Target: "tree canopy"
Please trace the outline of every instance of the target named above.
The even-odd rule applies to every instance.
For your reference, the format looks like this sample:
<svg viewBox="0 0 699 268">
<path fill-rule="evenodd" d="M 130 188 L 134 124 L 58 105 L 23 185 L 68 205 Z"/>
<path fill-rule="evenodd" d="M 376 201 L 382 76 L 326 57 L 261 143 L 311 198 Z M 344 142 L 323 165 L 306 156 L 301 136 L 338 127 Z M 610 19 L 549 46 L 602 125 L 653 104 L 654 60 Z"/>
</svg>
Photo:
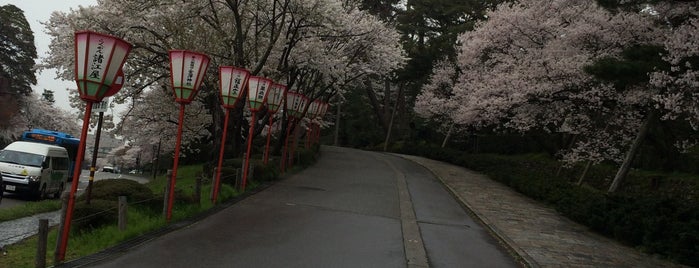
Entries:
<svg viewBox="0 0 699 268">
<path fill-rule="evenodd" d="M 36 78 L 34 70 L 34 59 L 38 57 L 34 43 L 34 36 L 29 24 L 26 19 L 23 11 L 14 5 L 9 4 L 0 7 L 0 77 L 4 77 L 10 81 L 9 86 L 11 93 L 27 96 L 32 92 L 31 86 L 36 84 Z"/>
<path fill-rule="evenodd" d="M 495 128 L 504 131 L 526 132 L 534 130 L 565 133 L 578 137 L 573 146 L 560 152 L 564 160 L 572 163 L 582 161 L 629 161 L 629 146 L 642 138 L 648 120 L 653 120 L 656 113 L 663 119 L 684 119 L 696 126 L 696 85 L 696 66 L 692 64 L 696 57 L 697 33 L 696 21 L 697 7 L 691 4 L 668 1 L 640 8 L 605 8 L 590 1 L 556 1 L 528 0 L 513 4 L 502 4 L 495 10 L 487 14 L 488 20 L 476 25 L 475 29 L 460 36 L 459 54 L 453 66 L 446 65 L 434 72 L 432 80 L 418 98 L 415 109 L 425 117 L 439 116 L 459 125 L 480 128 Z M 434 110 L 435 104 L 454 108 L 440 112 Z M 665 18 L 672 19 L 678 25 L 667 25 Z M 689 19 L 674 20 L 677 16 Z"/>
<path fill-rule="evenodd" d="M 52 39 L 50 55 L 43 64 L 44 68 L 57 67 L 61 79 L 72 80 L 73 58 L 71 52 L 74 32 L 78 30 L 92 30 L 118 36 L 132 43 L 134 47 L 124 67 L 127 84 L 113 100 L 118 103 L 131 103 L 131 108 L 124 115 L 120 130 L 136 144 L 152 144 L 161 139 L 173 139 L 172 130 L 175 122 L 169 114 L 165 115 L 159 112 L 170 111 L 175 104 L 169 91 L 169 69 L 167 51 L 171 49 L 186 49 L 208 54 L 212 60 L 207 77 L 192 107 L 201 107 L 187 113 L 185 124 L 197 127 L 185 128 L 185 143 L 213 135 L 221 135 L 222 111 L 218 97 L 217 66 L 231 65 L 248 69 L 254 75 L 265 76 L 288 86 L 290 90 L 302 93 L 312 100 L 318 99 L 329 100 L 332 96 L 341 95 L 364 77 L 370 75 L 384 75 L 402 66 L 405 60 L 396 30 L 353 4 L 335 0 L 331 1 L 262 0 L 252 1 L 183 1 L 163 0 L 146 2 L 125 0 L 99 2 L 97 6 L 85 7 L 66 13 L 56 12 L 46 24 Z M 241 123 L 248 111 L 241 107 L 235 111 L 238 127 L 234 139 L 241 138 Z M 163 135 L 142 135 L 137 133 L 147 128 Z M 149 109 L 159 109 L 158 117 Z M 263 110 L 258 118 L 267 119 Z M 280 112 L 281 119 L 285 120 L 286 114 Z M 77 108 L 84 104 L 75 101 Z"/>
</svg>

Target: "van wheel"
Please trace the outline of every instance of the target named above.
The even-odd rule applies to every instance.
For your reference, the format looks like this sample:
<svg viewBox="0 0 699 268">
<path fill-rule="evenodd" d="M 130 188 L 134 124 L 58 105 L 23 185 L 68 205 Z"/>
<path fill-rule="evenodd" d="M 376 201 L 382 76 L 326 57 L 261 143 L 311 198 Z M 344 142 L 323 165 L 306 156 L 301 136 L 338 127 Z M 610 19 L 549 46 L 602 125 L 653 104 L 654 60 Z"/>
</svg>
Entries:
<svg viewBox="0 0 699 268">
<path fill-rule="evenodd" d="M 53 198 L 56 199 L 60 199 L 61 196 L 63 191 L 64 191 L 64 185 L 66 184 L 61 184 L 61 186 L 60 186 L 58 191 L 55 194 L 54 192 Z"/>
<path fill-rule="evenodd" d="M 37 201 L 38 200 L 42 200 L 46 198 L 47 197 L 46 192 L 46 184 L 44 184 L 39 191 L 36 196 Z"/>
</svg>

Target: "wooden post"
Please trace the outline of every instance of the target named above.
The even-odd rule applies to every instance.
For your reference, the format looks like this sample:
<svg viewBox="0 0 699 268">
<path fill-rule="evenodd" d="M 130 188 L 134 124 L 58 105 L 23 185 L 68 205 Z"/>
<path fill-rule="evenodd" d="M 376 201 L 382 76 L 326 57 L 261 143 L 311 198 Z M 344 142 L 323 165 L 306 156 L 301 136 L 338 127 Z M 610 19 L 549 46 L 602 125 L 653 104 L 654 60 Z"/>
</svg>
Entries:
<svg viewBox="0 0 699 268">
<path fill-rule="evenodd" d="M 121 232 L 122 231 L 126 230 L 127 226 L 128 217 L 127 216 L 127 197 L 125 196 L 119 196 L 118 199 L 118 228 Z"/>
<path fill-rule="evenodd" d="M 167 184 L 165 185 L 164 194 L 164 195 L 163 216 L 167 217 L 168 200 L 170 195 L 169 194 L 170 188 L 168 187 L 170 184 L 170 180 L 172 180 L 172 170 L 170 169 L 168 169 L 166 175 L 167 180 Z"/>
<path fill-rule="evenodd" d="M 241 179 L 242 175 L 241 168 L 237 168 L 235 172 L 236 172 L 235 177 L 235 188 L 239 190 L 240 189 L 240 185 L 242 180 Z"/>
<path fill-rule="evenodd" d="M 218 182 L 216 182 L 217 171 L 217 167 L 214 167 L 212 179 L 212 182 L 210 194 L 210 199 L 213 205 L 214 204 L 215 206 L 214 193 L 216 190 L 216 188 L 214 184 Z M 218 183 L 220 184 L 220 180 Z"/>
<path fill-rule="evenodd" d="M 38 243 L 36 255 L 35 260 L 35 268 L 42 268 L 46 267 L 46 253 L 47 249 L 48 227 L 48 219 L 39 219 L 38 236 Z"/>
<path fill-rule="evenodd" d="M 195 187 L 194 198 L 197 203 L 198 206 L 201 206 L 201 196 L 202 180 L 202 176 L 196 176 L 195 181 Z"/>
</svg>

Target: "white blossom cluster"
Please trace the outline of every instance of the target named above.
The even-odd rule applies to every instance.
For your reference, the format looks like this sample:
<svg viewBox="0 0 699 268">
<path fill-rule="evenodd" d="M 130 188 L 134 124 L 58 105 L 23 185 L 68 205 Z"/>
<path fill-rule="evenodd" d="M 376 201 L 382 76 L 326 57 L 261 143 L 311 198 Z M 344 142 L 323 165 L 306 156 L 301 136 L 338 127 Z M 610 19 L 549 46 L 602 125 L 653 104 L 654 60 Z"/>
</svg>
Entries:
<svg viewBox="0 0 699 268">
<path fill-rule="evenodd" d="M 504 3 L 487 15 L 488 20 L 477 24 L 475 30 L 460 35 L 458 60 L 451 66 L 438 65 L 432 76 L 432 82 L 424 87 L 416 102 L 415 109 L 418 114 L 464 126 L 522 132 L 537 130 L 566 133 L 577 136 L 573 146 L 560 152 L 563 160 L 569 163 L 584 161 L 600 162 L 604 160 L 620 161 L 639 130 L 641 124 L 652 111 L 657 112 L 662 119 L 682 119 L 690 122 L 699 131 L 699 73 L 696 65 L 699 54 L 699 23 L 696 4 L 663 3 L 645 8 L 642 12 L 620 10 L 613 12 L 598 6 L 595 1 L 577 0 L 523 0 L 514 4 Z M 586 72 L 585 68 L 603 58 L 621 58 L 624 49 L 640 45 L 661 47 L 668 52 L 663 59 L 672 66 L 669 72 L 656 70 L 648 74 L 651 82 L 636 85 L 620 90 Z M 667 22 L 668 18 L 678 14 L 694 14 L 681 25 L 672 28 Z M 446 87 L 449 94 L 442 94 Z"/>
</svg>

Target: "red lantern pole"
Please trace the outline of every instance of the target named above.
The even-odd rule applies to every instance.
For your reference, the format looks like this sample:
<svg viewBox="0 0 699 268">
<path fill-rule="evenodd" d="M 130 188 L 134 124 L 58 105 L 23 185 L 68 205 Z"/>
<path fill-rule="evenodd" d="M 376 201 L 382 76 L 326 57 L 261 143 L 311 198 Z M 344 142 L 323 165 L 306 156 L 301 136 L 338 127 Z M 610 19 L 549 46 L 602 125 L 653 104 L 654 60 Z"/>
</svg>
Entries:
<svg viewBox="0 0 699 268">
<path fill-rule="evenodd" d="M 72 214 L 75 204 L 75 195 L 79 182 L 80 173 L 86 145 L 86 139 L 89 127 L 89 123 L 92 110 L 93 103 L 87 100 L 80 141 L 75 163 L 72 182 L 66 212 L 64 224 L 60 239 L 60 245 L 58 250 L 56 259 L 62 262 L 65 258 L 65 255 L 68 243 L 69 232 L 71 227 Z"/>
<path fill-rule="evenodd" d="M 90 118 L 94 102 L 100 102 L 113 84 L 118 72 L 122 67 L 132 47 L 128 42 L 115 37 L 90 31 L 75 32 L 74 39 L 75 62 L 74 69 L 75 79 L 81 99 L 86 101 L 86 107 L 78 151 L 76 156 L 72 182 L 65 214 L 64 224 L 60 234 L 58 246 L 55 257 L 57 263 L 62 262 L 65 258 L 75 202 L 75 196 L 79 182 L 85 150 Z"/>
<path fill-rule="evenodd" d="M 185 109 L 185 103 L 180 103 L 179 120 L 176 142 L 173 167 L 172 176 L 170 180 L 169 187 L 168 205 L 167 207 L 166 220 L 170 222 L 174 200 L 174 196 L 178 164 L 180 151 L 181 139 Z"/>
<path fill-rule="evenodd" d="M 217 198 L 219 191 L 221 181 L 220 179 L 225 145 L 227 135 L 227 131 L 229 118 L 229 109 L 226 108 L 225 111 L 224 126 L 221 143 L 220 148 L 218 163 L 216 171 L 216 178 L 214 184 L 214 193 L 212 197 L 212 203 L 216 205 Z"/>
<path fill-rule="evenodd" d="M 316 132 L 315 141 L 318 145 L 320 143 L 321 129 L 321 128 L 320 124 L 317 124 L 316 127 Z"/>
<path fill-rule="evenodd" d="M 244 168 L 243 172 L 242 185 L 241 184 L 242 191 L 245 191 L 246 183 L 249 167 L 249 163 L 251 150 L 252 138 L 254 133 L 254 129 L 256 117 L 256 113 L 252 111 L 252 116 L 251 120 L 249 133 L 247 139 L 247 148 L 246 152 Z"/>
<path fill-rule="evenodd" d="M 289 140 L 290 130 L 292 125 L 293 119 L 292 117 L 289 117 L 287 125 L 286 134 L 283 150 L 282 154 L 281 165 L 281 173 L 285 172 L 285 170 L 288 164 L 287 157 Z"/>
<path fill-rule="evenodd" d="M 311 142 L 311 132 L 312 134 L 311 128 L 314 126 L 311 124 L 310 123 L 307 127 L 306 132 L 305 147 L 307 150 L 310 146 Z"/>
<path fill-rule="evenodd" d="M 216 177 L 214 184 L 214 192 L 212 196 L 212 203 L 216 203 L 219 192 L 221 181 L 221 171 L 225 148 L 230 110 L 235 108 L 237 104 L 241 99 L 243 94 L 247 91 L 247 84 L 249 76 L 249 72 L 244 69 L 231 66 L 219 66 L 219 77 L 220 95 L 223 106 L 225 110 L 224 127 L 220 147 L 219 157 L 215 175 Z"/>
<path fill-rule="evenodd" d="M 264 164 L 266 165 L 268 164 L 269 154 L 269 150 L 271 138 L 273 122 L 273 115 L 274 114 L 270 115 L 269 120 L 268 127 L 269 125 L 267 138 L 264 156 Z"/>
<path fill-rule="evenodd" d="M 293 138 L 291 148 L 290 150 L 289 163 L 290 166 L 294 164 L 294 155 L 296 148 L 297 144 L 298 128 L 294 128 L 294 130 L 292 134 Z"/>
</svg>

